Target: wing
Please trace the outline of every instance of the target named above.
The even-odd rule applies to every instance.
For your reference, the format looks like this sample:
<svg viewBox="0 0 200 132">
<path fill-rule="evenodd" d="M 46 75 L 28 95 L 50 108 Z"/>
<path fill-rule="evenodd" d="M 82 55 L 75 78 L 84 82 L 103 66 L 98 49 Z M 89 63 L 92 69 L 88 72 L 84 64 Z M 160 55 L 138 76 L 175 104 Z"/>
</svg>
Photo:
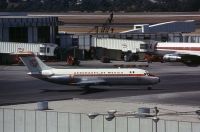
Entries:
<svg viewBox="0 0 200 132">
<path fill-rule="evenodd" d="M 105 80 L 97 78 L 82 78 L 77 82 L 72 84 L 75 84 L 73 85 L 87 86 L 91 86 L 94 85 L 92 86 L 97 85 L 104 85 L 108 83 L 105 81 Z"/>
</svg>

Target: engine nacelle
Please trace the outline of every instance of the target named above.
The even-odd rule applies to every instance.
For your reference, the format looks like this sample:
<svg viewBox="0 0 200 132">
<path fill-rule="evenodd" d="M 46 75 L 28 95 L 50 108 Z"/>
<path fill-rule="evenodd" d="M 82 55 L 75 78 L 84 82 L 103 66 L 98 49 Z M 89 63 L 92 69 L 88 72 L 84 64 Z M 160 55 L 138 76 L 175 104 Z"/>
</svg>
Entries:
<svg viewBox="0 0 200 132">
<path fill-rule="evenodd" d="M 46 76 L 50 76 L 54 75 L 52 71 L 48 70 L 44 70 L 40 73 L 42 73 L 42 75 Z"/>
<path fill-rule="evenodd" d="M 49 77 L 49 79 L 56 80 L 66 80 L 64 81 L 68 80 L 71 80 L 72 77 L 69 75 L 58 75 L 60 76 L 56 75 L 52 75 L 54 76 Z"/>
<path fill-rule="evenodd" d="M 62 84 L 66 84 L 64 85 L 71 83 L 78 81 L 76 80 L 78 79 L 71 77 L 73 76 L 67 75 L 55 75 L 48 77 L 48 81 L 55 83 Z"/>
<path fill-rule="evenodd" d="M 166 54 L 163 56 L 163 60 L 169 62 L 174 62 L 181 61 L 181 56 L 179 56 L 176 54 Z"/>
</svg>

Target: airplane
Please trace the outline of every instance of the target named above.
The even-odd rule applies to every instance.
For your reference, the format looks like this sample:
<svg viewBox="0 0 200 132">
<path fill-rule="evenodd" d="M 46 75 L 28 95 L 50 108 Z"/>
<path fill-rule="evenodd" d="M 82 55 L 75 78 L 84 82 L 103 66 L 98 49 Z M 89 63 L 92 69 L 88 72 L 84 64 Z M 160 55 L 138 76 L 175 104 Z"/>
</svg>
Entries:
<svg viewBox="0 0 200 132">
<path fill-rule="evenodd" d="M 152 74 L 145 70 L 134 68 L 113 68 L 105 69 L 107 68 L 95 69 L 77 69 L 79 68 L 71 69 L 58 69 L 50 67 L 43 63 L 34 53 L 30 52 L 19 52 L 21 53 L 16 53 L 16 54 L 22 61 L 27 67 L 30 72 L 28 73 L 27 74 L 33 77 L 46 81 L 59 84 L 70 85 L 75 85 L 80 86 L 85 89 L 89 89 L 91 87 L 89 86 L 102 85 L 110 85 L 108 86 L 117 85 L 149 85 L 148 90 L 151 90 L 152 88 L 151 86 L 160 82 L 160 78 Z"/>
<path fill-rule="evenodd" d="M 162 43 L 158 43 L 154 46 L 155 48 L 155 54 L 157 54 L 163 56 L 163 61 L 168 62 L 181 62 L 189 66 L 198 65 L 200 65 L 200 43 L 183 43 L 169 42 L 166 42 Z"/>
</svg>

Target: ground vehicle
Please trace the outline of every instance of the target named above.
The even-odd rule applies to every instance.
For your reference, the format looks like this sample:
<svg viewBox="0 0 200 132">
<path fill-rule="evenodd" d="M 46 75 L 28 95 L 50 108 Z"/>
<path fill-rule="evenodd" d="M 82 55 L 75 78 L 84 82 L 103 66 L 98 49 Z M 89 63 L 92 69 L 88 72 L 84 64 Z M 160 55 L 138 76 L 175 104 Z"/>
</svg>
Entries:
<svg viewBox="0 0 200 132">
<path fill-rule="evenodd" d="M 72 56 L 68 56 L 66 62 L 67 60 L 67 64 L 70 65 L 79 65 L 80 63 L 80 61 L 76 58 Z"/>
<path fill-rule="evenodd" d="M 147 52 L 144 57 L 144 60 L 150 63 L 153 62 L 164 62 L 163 59 L 163 57 L 161 56 L 151 54 L 147 54 Z"/>
</svg>

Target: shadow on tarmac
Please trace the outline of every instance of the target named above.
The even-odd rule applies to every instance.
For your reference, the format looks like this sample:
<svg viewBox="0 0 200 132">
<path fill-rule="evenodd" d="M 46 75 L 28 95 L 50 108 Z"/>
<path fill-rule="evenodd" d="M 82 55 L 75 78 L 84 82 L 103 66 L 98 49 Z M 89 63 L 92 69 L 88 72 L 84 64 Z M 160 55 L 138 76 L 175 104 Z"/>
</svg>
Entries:
<svg viewBox="0 0 200 132">
<path fill-rule="evenodd" d="M 76 92 L 81 92 L 80 95 L 85 95 L 97 93 L 107 92 L 114 91 L 112 92 L 116 91 L 114 92 L 127 91 L 147 91 L 151 92 L 156 91 L 162 91 L 166 89 L 159 89 L 157 88 L 149 90 L 146 88 L 106 88 L 108 89 L 104 88 L 90 88 L 88 89 L 70 89 L 62 90 L 58 89 L 60 90 L 46 89 L 40 89 L 42 90 L 41 93 L 57 92 L 73 92 L 78 93 Z"/>
</svg>

